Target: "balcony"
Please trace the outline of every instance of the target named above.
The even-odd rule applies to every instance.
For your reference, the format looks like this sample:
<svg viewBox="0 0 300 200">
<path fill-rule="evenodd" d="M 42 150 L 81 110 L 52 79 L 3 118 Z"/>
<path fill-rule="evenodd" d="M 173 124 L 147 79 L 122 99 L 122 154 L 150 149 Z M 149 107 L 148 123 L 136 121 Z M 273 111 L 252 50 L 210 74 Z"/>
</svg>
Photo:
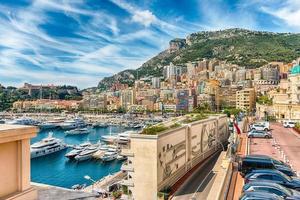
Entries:
<svg viewBox="0 0 300 200">
<path fill-rule="evenodd" d="M 132 180 L 131 179 L 129 180 L 123 180 L 120 182 L 121 184 L 122 185 L 130 187 L 134 187 L 134 184 Z"/>
<path fill-rule="evenodd" d="M 0 185 L 0 199 L 11 199 L 15 200 L 30 199 L 37 199 L 37 192 L 35 188 L 30 185 L 30 138 L 35 137 L 37 133 L 37 128 L 28 126 L 12 125 L 4 125 L 0 125 L 0 172 L 1 176 Z"/>
<path fill-rule="evenodd" d="M 121 170 L 124 171 L 134 172 L 134 167 L 133 169 L 132 164 L 129 164 L 125 163 L 121 166 Z"/>
</svg>

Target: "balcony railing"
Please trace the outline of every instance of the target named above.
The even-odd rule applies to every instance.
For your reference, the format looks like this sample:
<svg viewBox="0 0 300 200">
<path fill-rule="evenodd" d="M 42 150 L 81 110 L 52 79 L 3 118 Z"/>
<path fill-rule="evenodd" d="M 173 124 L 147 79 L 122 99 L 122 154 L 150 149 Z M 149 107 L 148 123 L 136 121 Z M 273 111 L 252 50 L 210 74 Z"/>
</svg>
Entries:
<svg viewBox="0 0 300 200">
<path fill-rule="evenodd" d="M 121 184 L 122 185 L 130 187 L 134 187 L 134 184 L 132 180 L 123 180 L 120 182 Z"/>
</svg>

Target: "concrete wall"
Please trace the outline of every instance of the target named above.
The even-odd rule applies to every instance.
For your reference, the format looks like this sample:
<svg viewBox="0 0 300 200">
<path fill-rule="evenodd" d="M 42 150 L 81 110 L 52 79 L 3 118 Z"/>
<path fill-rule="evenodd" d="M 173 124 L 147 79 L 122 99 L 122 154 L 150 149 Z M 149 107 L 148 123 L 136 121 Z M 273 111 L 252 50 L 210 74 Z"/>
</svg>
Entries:
<svg viewBox="0 0 300 200">
<path fill-rule="evenodd" d="M 128 188 L 132 191 L 134 199 L 152 200 L 157 198 L 157 193 L 165 188 L 174 184 L 193 167 L 215 152 L 216 150 L 220 148 L 220 142 L 226 141 L 228 137 L 227 117 L 223 115 L 210 117 L 210 118 L 182 126 L 178 128 L 166 131 L 157 135 L 134 135 L 131 139 L 131 148 L 130 150 L 134 156 L 129 158 L 135 171 L 127 173 L 132 177 L 132 179 L 134 186 Z"/>
<path fill-rule="evenodd" d="M 133 177 L 130 179 L 129 177 L 128 181 L 132 181 L 134 183 L 134 187 L 129 187 L 129 191 L 130 189 L 134 195 L 134 199 L 156 199 L 157 195 L 157 140 L 154 138 L 146 138 L 148 139 L 140 138 L 134 138 L 131 142 L 131 151 L 134 152 L 134 158 L 128 158 L 132 161 L 132 165 L 135 171 L 129 174 Z M 142 191 L 141 188 L 145 188 Z"/>
</svg>

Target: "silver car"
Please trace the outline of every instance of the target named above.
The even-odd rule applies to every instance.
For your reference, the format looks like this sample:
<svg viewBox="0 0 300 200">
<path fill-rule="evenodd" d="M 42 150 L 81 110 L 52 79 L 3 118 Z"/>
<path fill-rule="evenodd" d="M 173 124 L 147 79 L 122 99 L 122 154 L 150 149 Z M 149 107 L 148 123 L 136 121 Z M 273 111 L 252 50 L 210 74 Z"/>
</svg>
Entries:
<svg viewBox="0 0 300 200">
<path fill-rule="evenodd" d="M 248 137 L 251 138 L 272 138 L 272 136 L 271 132 L 260 130 L 250 130 L 252 131 L 248 132 Z"/>
</svg>

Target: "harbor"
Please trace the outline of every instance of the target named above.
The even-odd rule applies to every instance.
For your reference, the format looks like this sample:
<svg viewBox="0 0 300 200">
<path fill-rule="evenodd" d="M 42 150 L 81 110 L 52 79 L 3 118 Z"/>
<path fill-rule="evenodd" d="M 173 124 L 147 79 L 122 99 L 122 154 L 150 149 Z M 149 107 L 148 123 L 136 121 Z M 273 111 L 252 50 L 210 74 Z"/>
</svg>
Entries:
<svg viewBox="0 0 300 200">
<path fill-rule="evenodd" d="M 104 153 L 100 157 L 99 152 L 101 150 L 100 143 L 102 136 L 113 135 L 117 135 L 117 133 L 123 133 L 131 129 L 121 126 L 108 126 L 106 127 L 100 127 L 92 128 L 89 134 L 78 134 L 70 136 L 65 134 L 66 131 L 60 128 L 41 130 L 36 137 L 31 140 L 31 145 L 49 137 L 49 131 L 53 135 L 51 136 L 64 142 L 68 147 L 51 154 L 34 158 L 31 159 L 31 175 L 32 181 L 66 188 L 71 188 L 75 185 L 87 186 L 93 183 L 83 177 L 87 175 L 96 180 L 101 179 L 106 176 L 120 171 L 120 169 L 123 161 L 115 158 L 113 159 L 105 161 L 101 159 Z M 95 153 L 98 152 L 93 158 L 92 156 L 82 159 L 71 159 L 66 156 L 69 153 L 74 150 L 74 147 L 84 144 L 89 144 L 93 146 L 99 145 L 100 147 L 91 152 Z M 102 144 L 102 148 L 106 146 L 114 146 Z"/>
</svg>

